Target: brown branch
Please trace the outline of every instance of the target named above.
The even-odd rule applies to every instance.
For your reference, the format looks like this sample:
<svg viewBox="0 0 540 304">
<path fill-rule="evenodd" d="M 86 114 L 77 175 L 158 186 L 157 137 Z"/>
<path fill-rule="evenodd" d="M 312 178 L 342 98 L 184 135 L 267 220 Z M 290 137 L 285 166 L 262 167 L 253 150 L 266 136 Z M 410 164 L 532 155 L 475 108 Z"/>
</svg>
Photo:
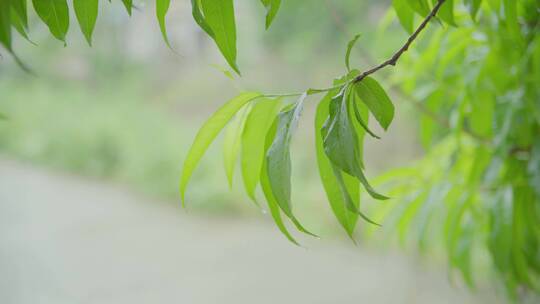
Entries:
<svg viewBox="0 0 540 304">
<path fill-rule="evenodd" d="M 426 28 L 427 24 L 433 19 L 440 9 L 446 0 L 439 0 L 432 10 L 419 26 L 416 30 L 408 39 L 404 45 L 389 59 L 375 67 L 362 73 L 353 80 L 354 84 L 361 81 L 368 76 L 388 66 L 395 66 L 400 57 L 409 49 L 411 45 L 422 31 Z"/>
</svg>

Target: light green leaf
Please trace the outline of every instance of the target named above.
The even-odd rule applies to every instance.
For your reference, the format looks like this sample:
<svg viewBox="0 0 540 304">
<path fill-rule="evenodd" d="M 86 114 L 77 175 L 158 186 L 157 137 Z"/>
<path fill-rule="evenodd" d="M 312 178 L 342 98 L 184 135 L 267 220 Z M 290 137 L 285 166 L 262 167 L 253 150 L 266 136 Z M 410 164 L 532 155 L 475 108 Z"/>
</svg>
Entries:
<svg viewBox="0 0 540 304">
<path fill-rule="evenodd" d="M 214 34 L 211 29 L 210 27 L 204 18 L 201 7 L 201 0 L 191 0 L 192 6 L 192 15 L 194 19 L 197 23 L 210 37 L 214 38 Z"/>
<path fill-rule="evenodd" d="M 430 7 L 428 1 L 429 0 L 407 0 L 407 2 L 412 9 L 419 14 L 424 17 L 427 16 L 430 12 Z"/>
<path fill-rule="evenodd" d="M 253 105 L 252 109 L 247 118 L 242 136 L 241 152 L 242 156 L 241 162 L 242 174 L 246 191 L 250 198 L 255 201 L 255 190 L 260 178 L 262 166 L 265 156 L 265 137 L 260 134 L 267 134 L 278 113 L 282 106 L 282 99 L 260 99 Z"/>
<path fill-rule="evenodd" d="M 266 160 L 264 160 L 262 166 L 260 180 L 262 189 L 266 199 L 271 215 L 279 230 L 286 236 L 288 240 L 297 245 L 299 244 L 292 236 L 288 231 L 285 225 L 281 216 L 281 212 L 275 197 L 274 197 L 268 173 L 267 168 Z M 277 128 L 277 121 L 276 119 L 270 129 L 266 135 L 265 140 L 265 146 L 264 153 L 268 153 L 267 152 L 270 146 L 274 140 Z"/>
<path fill-rule="evenodd" d="M 93 31 L 95 26 L 98 13 L 98 0 L 73 0 L 74 10 L 79 23 L 81 29 L 89 45 L 92 45 L 92 37 Z"/>
<path fill-rule="evenodd" d="M 161 32 L 164 40 L 169 48 L 171 48 L 171 46 L 168 37 L 166 27 L 166 16 L 170 6 L 170 0 L 156 0 L 156 13 L 160 29 Z"/>
<path fill-rule="evenodd" d="M 267 11 L 265 28 L 268 29 L 273 21 L 279 10 L 279 8 L 281 4 L 281 0 L 261 0 Z"/>
<path fill-rule="evenodd" d="M 412 34 L 414 30 L 414 12 L 409 5 L 408 6 L 407 0 L 393 0 L 393 7 L 402 26 L 408 33 Z"/>
<path fill-rule="evenodd" d="M 185 191 L 190 178 L 198 163 L 210 144 L 229 121 L 241 108 L 249 102 L 261 96 L 261 93 L 249 92 L 244 92 L 227 102 L 211 116 L 201 128 L 196 136 L 194 141 L 189 151 L 185 161 L 179 187 L 181 196 L 182 203 L 185 204 Z"/>
<path fill-rule="evenodd" d="M 325 121 L 329 114 L 329 106 L 332 96 L 336 94 L 336 91 L 331 91 L 322 99 L 317 108 L 315 120 L 315 135 L 317 159 L 320 176 L 328 200 L 331 208 L 336 218 L 340 224 L 345 230 L 351 239 L 353 239 L 354 230 L 358 219 L 358 214 L 350 211 L 347 207 L 340 186 L 336 177 L 330 161 L 324 152 L 323 137 L 321 132 Z M 359 207 L 359 182 L 347 175 L 345 177 L 349 193 L 352 193 L 351 198 L 355 207 Z"/>
<path fill-rule="evenodd" d="M 239 74 L 240 74 L 236 61 L 237 54 L 236 41 L 236 30 L 234 8 L 233 0 L 222 0 L 218 1 L 214 0 L 201 0 L 202 12 L 204 16 L 204 19 L 211 30 L 213 34 L 212 38 L 213 38 L 221 52 L 231 67 Z"/>
<path fill-rule="evenodd" d="M 354 46 L 360 37 L 362 35 L 358 34 L 357 33 L 349 42 L 347 48 L 345 59 L 345 64 L 348 72 L 352 71 L 351 70 L 350 65 L 350 58 L 351 52 Z"/>
<path fill-rule="evenodd" d="M 69 28 L 69 13 L 68 6 L 66 0 L 32 0 L 35 11 L 42 20 L 48 27 L 52 35 L 59 40 L 63 41 L 65 44 L 65 38 Z"/>
<path fill-rule="evenodd" d="M 234 171 L 240 151 L 241 143 L 241 138 L 245 123 L 247 115 L 250 109 L 250 105 L 248 104 L 241 109 L 236 115 L 235 117 L 227 126 L 224 137 L 224 144 L 223 148 L 224 156 L 224 162 L 226 174 L 230 187 L 232 187 L 233 181 Z"/>
<path fill-rule="evenodd" d="M 132 1 L 134 0 L 122 0 L 123 3 L 130 17 L 132 15 L 132 11 L 133 5 Z"/>
<path fill-rule="evenodd" d="M 384 129 L 387 130 L 393 120 L 394 114 L 394 106 L 385 91 L 376 80 L 370 77 L 366 77 L 361 81 L 354 84 L 354 89 L 359 98 L 365 103 L 375 118 Z"/>
<path fill-rule="evenodd" d="M 437 12 L 437 17 L 438 17 L 449 25 L 456 26 L 454 14 L 454 1 L 452 0 L 446 0 L 444 4 L 441 7 L 438 13 Z M 435 5 L 438 1 L 439 0 L 432 0 L 433 5 Z"/>
</svg>

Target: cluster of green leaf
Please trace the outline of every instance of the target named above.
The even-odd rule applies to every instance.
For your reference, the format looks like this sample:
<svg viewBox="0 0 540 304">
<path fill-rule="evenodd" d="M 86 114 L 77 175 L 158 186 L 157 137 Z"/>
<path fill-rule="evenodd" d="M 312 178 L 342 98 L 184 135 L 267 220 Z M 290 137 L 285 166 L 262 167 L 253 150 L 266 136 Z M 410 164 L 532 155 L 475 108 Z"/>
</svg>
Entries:
<svg viewBox="0 0 540 304">
<path fill-rule="evenodd" d="M 408 170 L 397 170 L 381 178 L 391 196 L 403 198 L 373 211 L 379 213 L 377 219 L 387 218 L 385 222 L 391 231 L 398 232 L 402 240 L 416 239 L 422 249 L 433 247 L 442 242 L 447 254 L 450 266 L 459 270 L 470 286 L 474 284 L 474 275 L 478 267 L 474 256 L 487 255 L 510 295 L 517 299 L 527 291 L 540 292 L 540 152 L 540 40 L 537 35 L 540 21 L 539 2 L 532 0 L 509 1 L 505 0 L 464 1 L 450 11 L 441 10 L 440 18 L 456 27 L 434 29 L 426 45 L 405 58 L 393 79 L 407 94 L 415 96 L 432 115 L 420 118 L 419 130 L 422 142 L 428 152 L 426 157 Z M 394 0 L 394 7 L 404 28 L 411 30 L 413 10 L 421 14 L 420 7 L 406 7 L 406 0 Z"/>
<path fill-rule="evenodd" d="M 422 248 L 443 237 L 450 264 L 461 271 L 466 281 L 473 285 L 474 250 L 486 251 L 491 257 L 494 267 L 511 295 L 517 298 L 522 290 L 540 292 L 540 55 L 540 42 L 538 35 L 540 8 L 537 0 L 392 0 L 393 8 L 400 23 L 411 35 L 406 44 L 387 61 L 363 73 L 350 69 L 349 57 L 357 37 L 352 40 L 345 57 L 348 73 L 324 89 L 310 89 L 300 93 L 273 95 L 245 92 L 229 101 L 210 117 L 198 133 L 185 162 L 180 188 L 183 202 L 188 182 L 204 152 L 225 127 L 224 159 L 228 178 L 231 183 L 235 165 L 240 157 L 244 183 L 249 196 L 256 202 L 256 187 L 260 184 L 272 216 L 280 230 L 292 241 L 296 243 L 283 220 L 283 214 L 300 231 L 310 234 L 297 219 L 292 202 L 290 145 L 306 99 L 311 95 L 326 93 L 318 104 L 315 122 L 316 150 L 321 179 L 334 214 L 351 238 L 359 216 L 373 223 L 360 209 L 362 189 L 375 200 L 387 199 L 375 190 L 366 179 L 362 157 L 364 136 L 378 137 L 367 125 L 371 115 L 384 130 L 390 127 L 395 109 L 383 88 L 370 76 L 382 68 L 395 65 L 424 28 L 442 26 L 431 31 L 429 43 L 399 60 L 400 68 L 393 78 L 403 92 L 420 100 L 417 104 L 425 116 L 419 119 L 421 139 L 428 151 L 426 158 L 411 169 L 395 172 L 382 184 L 393 197 L 406 198 L 405 204 L 399 199 L 388 201 L 379 210 L 390 217 L 376 217 L 385 223 L 392 219 L 402 238 L 416 237 Z M 191 0 L 194 20 L 214 41 L 228 63 L 238 73 L 234 0 Z M 12 54 L 12 27 L 26 38 L 28 12 L 26 0 L 0 0 L 0 43 Z M 34 10 L 56 38 L 64 41 L 70 23 L 67 0 L 33 0 Z M 83 33 L 90 44 L 97 15 L 98 0 L 73 0 L 73 7 Z M 165 19 L 171 0 L 156 0 L 156 13 L 162 33 L 167 42 Z M 267 10 L 266 27 L 270 26 L 281 4 L 280 0 L 260 0 Z M 296 102 L 283 105 L 284 99 L 298 97 Z M 122 0 L 130 13 L 133 1 Z"/>
</svg>

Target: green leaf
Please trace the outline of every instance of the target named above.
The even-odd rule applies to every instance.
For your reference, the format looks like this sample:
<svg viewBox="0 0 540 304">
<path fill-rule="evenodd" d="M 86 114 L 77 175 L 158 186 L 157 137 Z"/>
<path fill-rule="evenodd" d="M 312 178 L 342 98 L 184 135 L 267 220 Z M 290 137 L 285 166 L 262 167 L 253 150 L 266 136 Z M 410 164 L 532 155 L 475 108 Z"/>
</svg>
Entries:
<svg viewBox="0 0 540 304">
<path fill-rule="evenodd" d="M 266 19 L 266 23 L 265 25 L 267 30 L 270 27 L 279 9 L 281 2 L 281 0 L 261 0 L 262 3 L 265 7 L 267 11 Z"/>
<path fill-rule="evenodd" d="M 429 4 L 427 0 L 407 0 L 408 5 L 416 12 L 422 16 L 425 17 L 430 13 L 430 8 Z"/>
<path fill-rule="evenodd" d="M 296 130 L 299 118 L 303 108 L 304 101 L 308 93 L 304 93 L 293 107 L 282 112 L 278 115 L 276 136 L 266 154 L 267 172 L 273 195 L 282 211 L 286 214 L 300 231 L 313 236 L 317 236 L 307 230 L 301 225 L 293 214 L 291 202 L 291 170 L 290 145 L 294 131 Z"/>
<path fill-rule="evenodd" d="M 237 54 L 236 43 L 236 30 L 234 8 L 233 0 L 222 0 L 218 1 L 214 0 L 201 0 L 202 13 L 207 24 L 213 33 L 212 37 L 223 55 L 231 67 L 239 74 L 240 74 L 236 61 Z"/>
<path fill-rule="evenodd" d="M 303 108 L 303 102 L 306 95 L 304 94 L 296 104 L 292 108 L 280 113 L 278 116 L 277 132 L 273 142 L 266 155 L 266 159 L 268 167 L 267 170 L 273 193 L 279 205 L 286 215 L 293 219 L 291 203 L 291 169 L 290 148 L 293 132 L 295 131 L 300 114 Z"/>
<path fill-rule="evenodd" d="M 268 173 L 267 168 L 266 160 L 264 160 L 262 166 L 260 180 L 262 189 L 264 194 L 272 217 L 282 234 L 286 236 L 288 240 L 297 245 L 299 244 L 292 236 L 287 229 L 285 225 L 281 216 L 281 212 L 275 197 L 274 197 Z M 266 153 L 274 140 L 277 128 L 277 119 L 275 121 L 266 135 L 266 137 L 262 136 L 261 137 L 265 138 L 265 149 L 264 153 Z"/>
<path fill-rule="evenodd" d="M 324 150 L 323 137 L 321 131 L 325 121 L 329 114 L 329 106 L 332 96 L 336 94 L 336 91 L 331 91 L 322 99 L 317 108 L 315 120 L 315 135 L 317 158 L 319 173 L 328 200 L 331 208 L 336 218 L 340 224 L 345 230 L 351 239 L 353 239 L 354 230 L 358 219 L 358 214 L 347 209 L 345 200 L 339 183 L 334 173 L 333 167 Z M 353 193 L 351 196 L 353 205 L 358 208 L 359 204 L 359 182 L 347 175 L 345 177 L 346 181 L 345 183 L 349 193 Z"/>
<path fill-rule="evenodd" d="M 407 3 L 407 0 L 393 0 L 393 7 L 396 12 L 398 19 L 402 26 L 408 33 L 412 34 L 414 30 L 414 12 L 411 8 Z"/>
<path fill-rule="evenodd" d="M 156 13 L 160 29 L 161 32 L 164 40 L 169 48 L 171 48 L 171 46 L 168 37 L 166 27 L 166 16 L 170 6 L 170 0 L 156 0 Z"/>
<path fill-rule="evenodd" d="M 453 26 L 456 26 L 454 14 L 454 1 L 452 0 L 446 0 L 442 5 L 438 13 L 437 12 L 437 17 L 438 17 L 446 23 Z M 433 5 L 435 5 L 438 1 L 439 0 L 432 0 Z"/>
<path fill-rule="evenodd" d="M 393 120 L 394 114 L 394 106 L 385 91 L 376 80 L 370 77 L 366 77 L 361 81 L 354 84 L 354 89 L 359 98 L 365 103 L 375 118 L 384 129 L 387 130 Z"/>
<path fill-rule="evenodd" d="M 8 51 L 12 51 L 12 35 L 11 31 L 10 10 L 10 5 L 8 1 L 0 1 L 0 42 Z"/>
<path fill-rule="evenodd" d="M 242 136 L 241 152 L 242 156 L 241 162 L 242 174 L 244 183 L 248 196 L 255 201 L 255 190 L 260 178 L 263 163 L 265 156 L 265 137 L 260 134 L 267 134 L 278 113 L 282 106 L 282 99 L 260 99 L 253 105 L 252 109 L 247 118 Z"/>
<path fill-rule="evenodd" d="M 214 38 L 214 34 L 212 30 L 204 18 L 202 12 L 200 0 L 191 0 L 192 6 L 192 15 L 197 24 L 211 37 Z"/>
<path fill-rule="evenodd" d="M 11 1 L 11 6 L 15 16 L 12 15 L 12 17 L 16 17 L 24 29 L 28 29 L 27 5 L 27 1 L 26 0 L 10 0 L 9 2 Z"/>
<path fill-rule="evenodd" d="M 229 123 L 225 131 L 224 140 L 223 153 L 224 151 L 224 161 L 226 174 L 230 187 L 232 187 L 235 166 L 240 152 L 241 142 L 241 138 L 245 123 L 247 115 L 250 109 L 250 105 L 248 104 L 241 109 L 236 115 L 234 119 Z"/>
<path fill-rule="evenodd" d="M 133 5 L 132 0 L 122 0 L 123 3 L 130 17 L 132 15 L 132 11 Z"/>
<path fill-rule="evenodd" d="M 95 26 L 98 13 L 98 0 L 73 0 L 73 4 L 76 16 L 78 20 L 81 29 L 89 45 L 92 45 L 92 37 L 93 31 Z"/>
<path fill-rule="evenodd" d="M 357 34 L 349 41 L 346 53 L 345 60 L 345 64 L 348 72 L 352 71 L 351 70 L 350 65 L 350 58 L 351 52 L 354 46 L 360 37 L 362 35 L 358 34 Z"/>
<path fill-rule="evenodd" d="M 366 190 L 373 198 L 382 200 L 387 199 L 387 197 L 377 193 L 370 185 L 361 169 L 361 165 L 358 136 L 350 118 L 347 99 L 349 95 L 349 87 L 345 87 L 337 96 L 333 97 L 329 107 L 329 111 L 330 115 L 324 125 L 323 130 L 324 146 L 325 152 L 332 164 L 351 176 L 355 176 L 363 185 Z"/>
<path fill-rule="evenodd" d="M 48 27 L 52 35 L 59 40 L 63 41 L 65 44 L 65 39 L 69 26 L 69 13 L 68 6 L 66 0 L 32 0 L 35 11 L 42 20 Z"/>
<path fill-rule="evenodd" d="M 464 0 L 464 2 L 469 11 L 471 16 L 474 19 L 472 20 L 476 19 L 477 14 L 481 6 L 482 2 L 482 0 Z"/>
<path fill-rule="evenodd" d="M 194 141 L 189 151 L 185 161 L 179 187 L 181 196 L 182 204 L 185 204 L 185 191 L 192 174 L 198 163 L 208 147 L 223 128 L 236 113 L 245 105 L 249 102 L 261 96 L 261 93 L 249 92 L 244 92 L 227 102 L 211 116 L 201 128 L 196 136 Z"/>
<path fill-rule="evenodd" d="M 28 41 L 34 44 L 30 39 L 27 32 L 27 26 L 23 20 L 12 7 L 11 14 L 11 24 L 17 31 L 20 35 Z"/>
<path fill-rule="evenodd" d="M 357 94 L 352 93 L 354 94 L 350 97 L 352 97 L 350 101 L 352 103 L 356 120 L 365 132 L 366 132 L 373 137 L 377 139 L 381 138 L 374 133 L 374 132 L 369 129 L 368 124 L 368 120 L 369 118 L 367 109 L 362 110 L 360 109 L 362 105 L 366 106 L 362 103 L 360 103 L 361 101 L 357 98 Z"/>
</svg>

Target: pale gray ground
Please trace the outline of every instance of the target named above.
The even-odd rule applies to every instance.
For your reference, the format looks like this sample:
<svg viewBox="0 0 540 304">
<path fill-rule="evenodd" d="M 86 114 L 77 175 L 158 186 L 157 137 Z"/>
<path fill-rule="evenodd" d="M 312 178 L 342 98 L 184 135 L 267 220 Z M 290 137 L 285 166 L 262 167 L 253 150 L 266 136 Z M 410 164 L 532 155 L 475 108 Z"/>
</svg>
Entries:
<svg viewBox="0 0 540 304">
<path fill-rule="evenodd" d="M 0 161 L 0 304 L 81 303 L 194 303 L 322 303 L 495 303 L 494 296 L 485 292 L 480 296 L 472 296 L 467 290 L 451 288 L 444 270 L 418 266 L 411 258 L 322 240 L 309 245 L 307 250 L 290 245 L 270 224 L 260 220 L 206 218 L 186 213 L 171 204 L 140 200 L 133 195 L 109 186 L 65 175 L 55 174 L 12 162 Z"/>
</svg>

